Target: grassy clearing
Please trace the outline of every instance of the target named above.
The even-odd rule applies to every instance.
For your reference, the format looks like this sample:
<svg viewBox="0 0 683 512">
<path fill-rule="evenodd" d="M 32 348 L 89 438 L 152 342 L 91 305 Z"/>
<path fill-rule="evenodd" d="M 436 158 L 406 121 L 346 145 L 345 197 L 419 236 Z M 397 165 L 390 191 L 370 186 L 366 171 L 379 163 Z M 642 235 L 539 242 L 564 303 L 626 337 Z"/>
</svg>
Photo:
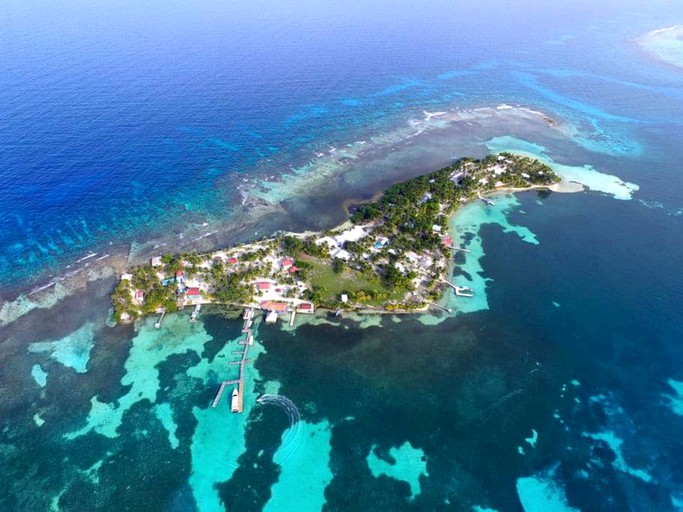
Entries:
<svg viewBox="0 0 683 512">
<path fill-rule="evenodd" d="M 340 274 L 335 273 L 330 263 L 311 257 L 306 257 L 302 259 L 312 266 L 307 272 L 307 281 L 321 293 L 321 298 L 324 303 L 337 302 L 343 293 L 352 293 L 361 291 L 370 292 L 375 292 L 383 294 L 384 298 L 365 302 L 369 305 L 381 305 L 388 300 L 402 300 L 407 290 L 397 289 L 393 290 L 387 287 L 378 276 L 365 274 L 348 268 Z"/>
</svg>

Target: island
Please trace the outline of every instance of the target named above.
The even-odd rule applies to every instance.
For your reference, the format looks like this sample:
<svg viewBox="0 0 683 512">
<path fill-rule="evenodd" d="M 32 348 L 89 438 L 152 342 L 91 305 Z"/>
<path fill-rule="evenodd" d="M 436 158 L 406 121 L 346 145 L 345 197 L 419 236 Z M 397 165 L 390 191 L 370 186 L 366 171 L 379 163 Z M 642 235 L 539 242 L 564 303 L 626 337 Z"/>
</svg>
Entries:
<svg viewBox="0 0 683 512">
<path fill-rule="evenodd" d="M 271 237 L 203 254 L 166 254 L 153 257 L 150 263 L 131 268 L 123 274 L 112 295 L 115 322 L 127 323 L 145 315 L 177 311 L 189 306 L 194 307 L 193 320 L 203 304 L 219 304 L 231 309 L 258 308 L 267 313 L 267 322 L 275 321 L 280 314 L 313 313 L 318 307 L 340 312 L 346 310 L 373 313 L 422 311 L 437 304 L 445 289 L 452 286 L 458 295 L 471 296 L 472 290 L 455 286 L 446 279 L 454 251 L 463 249 L 456 246 L 448 231 L 449 220 L 463 204 L 473 200 L 492 201 L 488 196 L 497 192 L 549 188 L 561 180 L 549 166 L 532 158 L 501 152 L 479 160 L 463 158 L 442 169 L 391 186 L 378 199 L 358 205 L 347 222 L 336 228 L 320 232 L 296 233 L 277 233 Z"/>
</svg>

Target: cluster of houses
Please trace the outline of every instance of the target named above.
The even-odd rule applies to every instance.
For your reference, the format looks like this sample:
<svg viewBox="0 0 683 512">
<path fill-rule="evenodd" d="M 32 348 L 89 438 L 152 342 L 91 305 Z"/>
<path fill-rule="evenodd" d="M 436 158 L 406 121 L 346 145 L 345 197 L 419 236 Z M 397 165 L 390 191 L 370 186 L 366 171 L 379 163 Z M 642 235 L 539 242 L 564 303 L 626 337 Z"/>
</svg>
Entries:
<svg viewBox="0 0 683 512">
<path fill-rule="evenodd" d="M 317 239 L 315 242 L 317 246 L 325 245 L 329 251 L 330 257 L 349 261 L 352 257 L 351 253 L 344 248 L 344 244 L 347 242 L 356 242 L 364 238 L 369 234 L 365 226 L 356 225 L 352 228 L 342 232 L 335 236 L 325 236 Z"/>
<path fill-rule="evenodd" d="M 348 262 L 353 260 L 354 256 L 358 256 L 362 260 L 370 260 L 372 255 L 378 253 L 389 246 L 387 253 L 396 256 L 400 256 L 394 266 L 404 274 L 415 272 L 414 284 L 415 288 L 424 285 L 429 281 L 434 265 L 445 268 L 446 263 L 436 254 L 425 253 L 419 254 L 412 251 L 406 251 L 399 255 L 396 250 L 390 247 L 390 239 L 385 236 L 376 236 L 372 244 L 366 245 L 367 249 L 361 255 L 355 255 L 345 249 L 345 242 L 357 242 L 371 235 L 375 226 L 369 225 L 357 225 L 334 236 L 324 236 L 319 238 L 314 242 L 319 246 L 324 245 L 328 250 L 330 258 L 338 258 Z M 448 248 L 452 248 L 454 244 L 451 236 L 447 233 L 441 237 L 443 245 Z M 435 233 L 442 235 L 442 226 L 435 224 L 432 228 Z"/>
<path fill-rule="evenodd" d="M 278 281 L 278 277 L 284 275 L 296 276 L 298 269 L 293 258 L 287 256 L 281 257 L 272 251 L 264 258 L 260 259 L 258 263 L 265 268 L 265 263 L 269 263 L 270 273 L 247 284 L 253 288 L 252 301 L 244 306 L 260 308 L 268 313 L 267 319 L 270 323 L 277 319 L 277 315 L 294 312 L 303 313 L 314 313 L 314 304 L 299 298 L 307 288 L 305 284 L 295 279 L 293 284 L 285 284 Z M 178 308 L 212 303 L 211 293 L 213 289 L 210 268 L 218 261 L 228 265 L 228 273 L 233 266 L 241 265 L 246 268 L 255 263 L 248 261 L 240 261 L 239 255 L 250 249 L 254 249 L 253 245 L 238 251 L 230 250 L 231 254 L 221 251 L 206 255 L 202 259 L 195 267 L 196 271 L 190 278 L 184 270 L 177 270 L 173 276 L 167 277 L 163 272 L 164 264 L 160 256 L 151 258 L 150 265 L 155 269 L 160 282 L 163 286 L 175 286 Z M 145 302 L 145 292 L 141 289 L 132 289 L 133 303 L 139 307 Z M 133 275 L 125 272 L 120 279 L 132 281 Z M 188 262 L 183 262 L 185 268 L 192 265 Z"/>
</svg>

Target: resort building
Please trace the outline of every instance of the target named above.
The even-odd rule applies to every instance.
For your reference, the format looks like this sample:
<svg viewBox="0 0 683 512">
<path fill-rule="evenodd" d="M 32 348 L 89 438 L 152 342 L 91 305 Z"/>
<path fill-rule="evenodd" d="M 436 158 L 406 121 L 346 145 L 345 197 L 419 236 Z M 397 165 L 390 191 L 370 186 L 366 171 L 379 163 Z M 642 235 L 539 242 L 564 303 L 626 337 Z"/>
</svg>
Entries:
<svg viewBox="0 0 683 512">
<path fill-rule="evenodd" d="M 134 299 L 136 303 L 140 305 L 141 304 L 144 302 L 144 291 L 142 290 L 136 290 L 134 295 Z"/>
<path fill-rule="evenodd" d="M 260 303 L 260 307 L 265 310 L 277 312 L 282 313 L 287 312 L 288 304 L 284 302 L 272 301 L 264 301 Z"/>
<path fill-rule="evenodd" d="M 187 288 L 186 295 L 187 293 L 188 298 L 196 298 L 200 297 L 201 293 L 200 289 L 197 287 L 189 287 L 191 288 Z"/>
<path fill-rule="evenodd" d="M 302 313 L 310 313 L 310 314 L 314 313 L 314 305 L 311 303 L 304 302 L 306 303 L 301 303 L 298 307 L 298 311 Z"/>
</svg>

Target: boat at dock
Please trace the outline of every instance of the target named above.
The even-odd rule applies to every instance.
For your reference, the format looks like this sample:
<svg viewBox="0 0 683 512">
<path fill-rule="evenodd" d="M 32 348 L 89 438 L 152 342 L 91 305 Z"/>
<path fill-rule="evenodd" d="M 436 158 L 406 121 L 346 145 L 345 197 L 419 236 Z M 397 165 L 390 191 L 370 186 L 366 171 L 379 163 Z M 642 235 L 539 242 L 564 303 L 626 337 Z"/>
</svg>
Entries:
<svg viewBox="0 0 683 512">
<path fill-rule="evenodd" d="M 190 318 L 190 322 L 195 323 L 201 308 L 201 304 L 197 304 L 195 307 L 194 311 L 192 313 Z"/>
<path fill-rule="evenodd" d="M 237 388 L 233 388 L 233 389 L 231 397 L 231 412 L 235 413 L 240 412 L 239 403 L 239 393 Z"/>
</svg>

